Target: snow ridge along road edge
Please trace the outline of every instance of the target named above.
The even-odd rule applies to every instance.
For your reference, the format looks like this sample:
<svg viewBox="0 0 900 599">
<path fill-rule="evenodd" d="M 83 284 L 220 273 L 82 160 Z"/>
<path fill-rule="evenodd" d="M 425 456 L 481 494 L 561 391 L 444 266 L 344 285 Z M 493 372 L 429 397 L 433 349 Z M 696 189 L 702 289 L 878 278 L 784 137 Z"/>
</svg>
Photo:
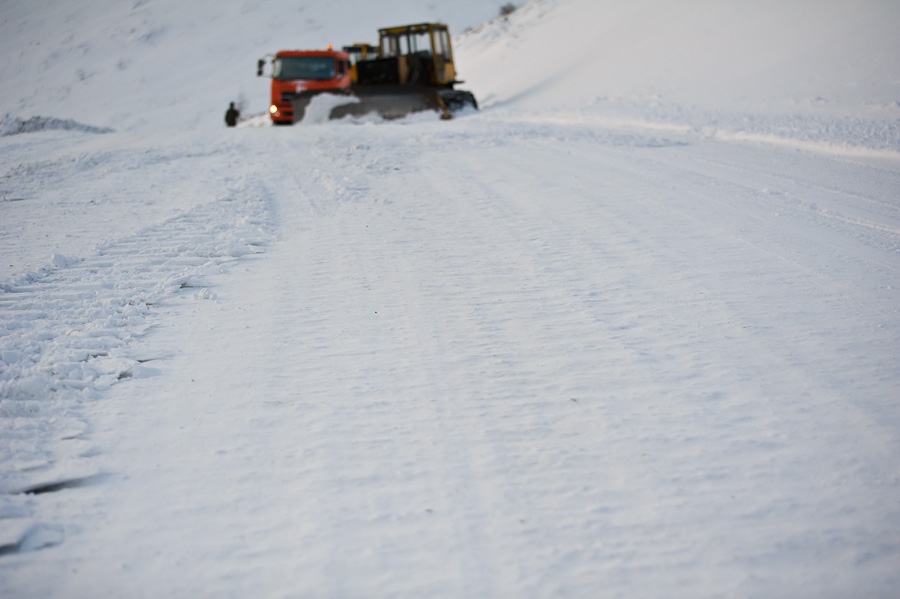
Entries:
<svg viewBox="0 0 900 599">
<path fill-rule="evenodd" d="M 132 235 L 99 245 L 91 256 L 74 259 L 55 254 L 50 264 L 27 278 L 0 286 L 0 519 L 0 553 L 16 553 L 62 543 L 62 527 L 33 521 L 34 503 L 42 493 L 96 482 L 102 475 L 90 458 L 98 452 L 87 439 L 90 425 L 82 413 L 84 403 L 101 399 L 104 392 L 123 380 L 153 375 L 152 360 L 164 357 L 143 353 L 136 342 L 155 324 L 154 307 L 174 296 L 188 293 L 198 300 L 216 300 L 216 294 L 206 285 L 205 276 L 227 272 L 229 266 L 245 256 L 263 253 L 272 239 L 269 192 L 261 182 L 245 179 L 233 184 L 224 198 L 196 206 Z"/>
</svg>

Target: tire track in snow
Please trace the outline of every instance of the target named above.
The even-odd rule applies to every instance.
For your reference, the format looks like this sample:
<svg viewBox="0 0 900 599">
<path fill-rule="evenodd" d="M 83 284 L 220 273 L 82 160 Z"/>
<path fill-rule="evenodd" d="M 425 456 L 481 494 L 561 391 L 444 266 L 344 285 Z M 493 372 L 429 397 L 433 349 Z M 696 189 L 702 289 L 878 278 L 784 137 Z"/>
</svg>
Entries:
<svg viewBox="0 0 900 599">
<path fill-rule="evenodd" d="M 569 297 L 570 286 L 550 284 L 553 272 L 579 275 L 566 269 L 567 248 L 554 247 L 542 220 L 523 213 L 517 201 L 523 189 L 499 186 L 468 159 L 454 159 L 450 165 L 435 165 L 433 154 L 427 157 L 428 169 L 415 159 L 420 149 L 433 144 L 427 136 L 402 141 L 408 148 L 391 147 L 404 161 L 400 181 L 372 181 L 374 197 L 402 189 L 395 202 L 358 235 L 365 245 L 349 263 L 364 272 L 370 301 L 388 309 L 378 311 L 384 336 L 374 336 L 371 343 L 393 358 L 392 384 L 378 416 L 379 427 L 396 423 L 406 442 L 396 442 L 397 470 L 409 469 L 402 457 L 412 457 L 426 483 L 414 499 L 430 509 L 431 524 L 419 534 L 440 537 L 443 549 L 423 551 L 422 561 L 444 554 L 443 572 L 466 571 L 472 588 L 456 589 L 458 595 L 495 595 L 499 589 L 535 582 L 546 563 L 527 562 L 523 545 L 545 533 L 554 539 L 576 534 L 578 509 L 556 511 L 522 501 L 537 480 L 548 497 L 578 497 L 565 476 L 541 477 L 539 464 L 551 462 L 566 471 L 580 458 L 577 439 L 572 445 L 559 444 L 554 432 L 567 429 L 581 414 L 570 393 L 586 381 L 569 376 L 574 363 L 584 360 L 572 347 L 590 347 L 591 340 Z M 553 544 L 536 552 L 544 560 L 574 564 L 573 555 L 555 555 Z M 409 434 L 410 422 L 428 444 L 417 444 L 417 435 Z M 468 179 L 455 176 L 459 172 L 476 173 Z M 353 171 L 349 162 L 340 171 Z"/>
<path fill-rule="evenodd" d="M 755 203 L 770 209 L 770 215 L 794 214 L 805 219 L 815 219 L 822 225 L 848 236 L 852 235 L 867 244 L 894 250 L 900 246 L 900 206 L 895 197 L 895 186 L 885 185 L 885 181 L 900 183 L 900 174 L 895 170 L 833 158 L 833 170 L 815 178 L 806 175 L 799 166 L 808 164 L 809 157 L 801 156 L 790 156 L 787 162 L 793 169 L 788 172 L 782 163 L 774 164 L 766 171 L 760 171 L 755 162 L 747 164 L 717 156 L 706 156 L 696 162 L 704 169 L 695 169 L 695 176 L 706 176 L 701 173 L 711 167 L 720 173 L 729 172 L 728 184 L 741 188 Z M 861 170 L 871 175 L 871 182 L 862 183 L 854 174 Z M 769 181 L 768 187 L 759 183 L 763 181 Z M 841 223 L 852 226 L 842 228 Z"/>
<path fill-rule="evenodd" d="M 497 409 L 472 422 L 465 447 L 479 447 L 489 464 L 508 464 L 508 472 L 531 473 L 531 461 L 554 460 L 556 476 L 541 482 L 542 492 L 572 501 L 570 513 L 589 506 L 592 517 L 581 519 L 582 529 L 599 533 L 611 526 L 634 526 L 630 550 L 645 558 L 667 544 L 630 522 L 645 504 L 710 534 L 678 547 L 683 566 L 708 560 L 696 548 L 716 549 L 733 543 L 717 534 L 724 529 L 751 538 L 747 513 L 769 514 L 793 525 L 777 529 L 760 517 L 757 533 L 769 539 L 803 543 L 802 526 L 814 527 L 819 509 L 858 548 L 868 541 L 852 532 L 859 523 L 881 527 L 891 516 L 863 494 L 840 500 L 865 507 L 852 518 L 816 498 L 836 493 L 824 472 L 839 472 L 869 488 L 878 484 L 877 475 L 828 458 L 826 447 L 849 455 L 856 440 L 846 435 L 844 425 L 876 440 L 866 444 L 866 456 L 885 464 L 897 435 L 850 395 L 840 356 L 866 356 L 861 348 L 842 342 L 856 322 L 872 327 L 840 294 L 802 307 L 818 317 L 780 310 L 779 294 L 796 289 L 814 298 L 818 273 L 804 273 L 800 263 L 780 268 L 761 247 L 747 253 L 747 238 L 720 225 L 759 212 L 746 204 L 756 192 L 725 179 L 657 175 L 670 159 L 637 151 L 585 161 L 574 155 L 551 182 L 530 175 L 542 169 L 519 162 L 513 147 L 504 164 L 485 174 L 476 152 L 428 172 L 437 190 L 443 181 L 454 180 L 453 193 L 436 194 L 434 221 L 452 230 L 491 231 L 490 238 L 466 237 L 460 245 L 430 261 L 442 265 L 438 278 L 447 278 L 446 295 L 425 312 L 441 313 L 462 288 L 472 304 L 433 334 L 463 342 L 444 351 L 477 357 L 480 340 L 506 352 L 505 364 L 473 361 L 504 385 L 475 390 Z M 497 471 L 483 503 L 529 514 L 527 530 L 545 528 L 543 539 L 583 536 L 559 513 L 540 513 L 519 501 L 518 480 Z M 700 514 L 683 504 L 684 486 L 714 488 L 719 515 Z M 578 395 L 582 426 L 569 422 L 545 400 L 557 393 Z M 589 459 L 598 484 L 564 487 L 566 467 Z M 782 477 L 778 492 L 758 491 L 750 503 L 731 501 L 744 484 L 759 485 L 770 477 Z M 570 430 L 564 446 L 552 446 L 552 434 L 532 436 L 530 444 L 516 442 L 531 426 L 542 431 Z M 795 478 L 791 468 L 771 467 L 800 441 L 812 449 L 792 456 L 794 470 L 810 474 Z M 491 276 L 490 290 L 516 290 L 503 307 L 478 289 Z M 617 494 L 623 487 L 659 489 L 659 499 L 632 492 L 627 506 Z M 581 545 L 596 553 L 589 563 L 606 563 L 612 556 L 601 544 L 591 547 L 588 536 Z M 577 565 L 584 555 L 544 555 L 561 568 Z M 841 315 L 830 338 L 812 325 L 829 321 L 828 314 Z M 605 183 L 578 184 L 579 174 L 600 169 Z M 449 369 L 435 377 L 437 388 L 446 379 L 465 378 L 465 368 Z M 720 447 L 721 455 L 695 460 L 698 446 Z M 742 555 L 765 554 L 765 542 L 742 546 Z M 547 359 L 536 362 L 518 348 L 542 348 Z M 747 469 L 733 471 L 729 460 L 740 455 L 750 458 Z M 455 401 L 453 423 L 475 402 Z M 804 244 L 792 238 L 786 248 L 809 257 Z M 561 154 L 559 145 L 547 142 L 545 159 Z M 724 195 L 729 210 L 708 210 Z M 886 359 L 869 359 L 869 369 L 888 364 Z M 687 181 L 689 190 L 672 188 L 671 181 Z M 553 381 L 556 385 L 539 388 L 530 381 Z M 884 347 L 897 345 L 886 331 Z M 510 555 L 514 545 L 491 553 Z M 438 228 L 422 238 L 440 239 Z M 474 497 L 479 476 L 467 488 Z M 501 534 L 488 540 L 502 547 Z M 517 430 L 518 435 L 503 436 L 506 428 Z M 476 175 L 453 179 L 458 171 Z M 540 571 L 540 563 L 521 575 Z M 444 382 L 445 398 L 453 390 Z"/>
<path fill-rule="evenodd" d="M 176 294 L 190 293 L 199 300 L 216 298 L 204 284 L 204 276 L 225 271 L 229 265 L 245 255 L 263 252 L 270 239 L 268 191 L 256 181 L 235 183 L 226 198 L 201 205 L 130 236 L 101 244 L 91 256 L 73 259 L 55 255 L 52 263 L 21 284 L 12 283 L 0 288 L 0 512 L 0 549 L 10 553 L 56 544 L 63 539 L 56 524 L 49 529 L 31 523 L 32 508 L 42 492 L 60 490 L 94 482 L 98 471 L 90 458 L 97 452 L 90 443 L 90 425 L 82 415 L 82 403 L 99 400 L 108 389 L 128 379 L 153 375 L 152 361 L 164 355 L 142 353 L 140 340 L 153 325 L 153 306 Z M 34 543 L 34 535 L 54 542 Z"/>
</svg>

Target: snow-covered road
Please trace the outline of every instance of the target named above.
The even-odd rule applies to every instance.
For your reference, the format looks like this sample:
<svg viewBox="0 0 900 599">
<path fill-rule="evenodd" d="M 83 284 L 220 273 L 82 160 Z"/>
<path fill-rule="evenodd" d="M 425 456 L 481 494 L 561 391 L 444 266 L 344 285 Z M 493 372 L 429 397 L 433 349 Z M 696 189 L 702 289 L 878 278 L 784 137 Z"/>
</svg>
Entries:
<svg viewBox="0 0 900 599">
<path fill-rule="evenodd" d="M 895 159 L 834 155 L 714 139 L 690 129 L 647 129 L 492 112 L 441 123 L 429 117 L 400 124 L 249 128 L 149 141 L 120 134 L 49 133 L 3 140 L 6 172 L 18 164 L 3 210 L 51 210 L 57 193 L 74 198 L 73 226 L 54 240 L 73 250 L 45 272 L 35 271 L 47 257 L 4 246 L 4 266 L 20 259 L 34 275 L 10 281 L 2 295 L 4 484 L 1 574 L 4 596 L 189 596 L 235 597 L 882 596 L 897 586 L 900 561 L 900 412 L 896 390 L 900 384 L 900 257 L 900 167 Z M 89 211 L 91 198 L 126 214 L 111 231 Z M 41 147 L 49 137 L 62 157 L 50 163 Z M 28 174 L 58 171 L 73 166 L 60 180 Z M 51 402 L 27 394 L 56 388 Z M 117 184 L 133 194 L 103 194 Z M 110 241 L 86 251 L 97 234 Z"/>
</svg>

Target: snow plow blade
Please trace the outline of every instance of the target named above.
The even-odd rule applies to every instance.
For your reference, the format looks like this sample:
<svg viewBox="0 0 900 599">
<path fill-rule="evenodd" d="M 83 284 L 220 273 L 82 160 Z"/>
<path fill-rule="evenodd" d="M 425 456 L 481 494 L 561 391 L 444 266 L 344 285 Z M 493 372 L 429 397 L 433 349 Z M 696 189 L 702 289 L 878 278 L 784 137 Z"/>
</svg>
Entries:
<svg viewBox="0 0 900 599">
<path fill-rule="evenodd" d="M 331 94 L 334 98 L 328 116 L 329 120 L 340 119 L 348 116 L 359 117 L 374 113 L 386 120 L 400 119 L 414 113 L 426 111 L 434 111 L 440 113 L 442 119 L 451 119 L 453 114 L 468 108 L 477 110 L 478 106 L 473 94 L 469 91 L 449 89 L 438 89 L 419 86 L 377 85 L 354 86 L 348 94 Z M 294 118 L 294 122 L 301 122 L 306 116 L 307 108 L 315 94 L 301 94 L 292 99 Z"/>
</svg>

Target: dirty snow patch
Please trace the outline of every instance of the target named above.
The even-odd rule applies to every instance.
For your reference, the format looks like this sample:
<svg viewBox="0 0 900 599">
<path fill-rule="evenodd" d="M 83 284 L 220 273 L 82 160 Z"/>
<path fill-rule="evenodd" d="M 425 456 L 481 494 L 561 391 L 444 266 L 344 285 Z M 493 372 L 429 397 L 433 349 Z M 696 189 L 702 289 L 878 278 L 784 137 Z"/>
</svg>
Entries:
<svg viewBox="0 0 900 599">
<path fill-rule="evenodd" d="M 66 130 L 100 134 L 113 132 L 113 128 L 93 126 L 81 123 L 74 120 L 49 117 L 35 116 L 25 120 L 5 114 L 0 121 L 0 137 L 52 130 Z"/>
</svg>

